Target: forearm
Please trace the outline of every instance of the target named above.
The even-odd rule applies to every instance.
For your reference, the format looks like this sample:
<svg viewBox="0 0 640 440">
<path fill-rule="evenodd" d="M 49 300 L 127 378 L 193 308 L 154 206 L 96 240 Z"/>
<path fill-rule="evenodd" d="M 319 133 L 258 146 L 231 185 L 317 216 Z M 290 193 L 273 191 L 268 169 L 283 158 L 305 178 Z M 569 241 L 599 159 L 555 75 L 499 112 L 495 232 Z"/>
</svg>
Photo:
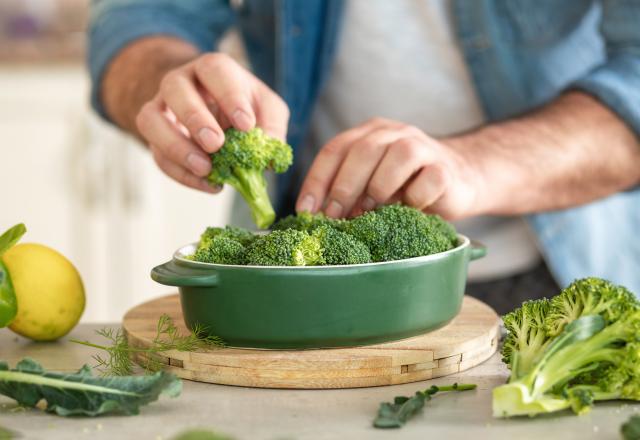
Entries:
<svg viewBox="0 0 640 440">
<path fill-rule="evenodd" d="M 199 53 L 195 47 L 185 41 L 170 37 L 160 36 L 155 36 L 138 40 L 125 48 L 121 52 L 113 61 L 106 71 L 101 84 L 101 99 L 110 118 L 120 127 L 138 136 L 135 120 L 140 108 L 156 94 L 161 80 L 167 72 L 197 57 Z"/>
<path fill-rule="evenodd" d="M 529 115 L 503 122 L 491 124 L 476 131 L 443 140 L 471 161 L 479 182 L 475 204 L 477 211 L 471 214 L 513 215 L 565 208 L 586 203 L 634 186 L 640 182 L 640 144 L 638 138 L 618 116 L 591 96 L 580 92 L 572 92 L 562 96 L 551 104 Z"/>
</svg>

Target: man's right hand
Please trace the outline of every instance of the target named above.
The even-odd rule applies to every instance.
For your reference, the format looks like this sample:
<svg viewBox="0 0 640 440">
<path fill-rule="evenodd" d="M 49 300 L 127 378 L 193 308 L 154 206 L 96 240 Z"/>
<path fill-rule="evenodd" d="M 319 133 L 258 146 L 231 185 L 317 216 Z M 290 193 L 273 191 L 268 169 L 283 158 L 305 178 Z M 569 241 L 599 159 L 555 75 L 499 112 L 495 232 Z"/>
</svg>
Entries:
<svg viewBox="0 0 640 440">
<path fill-rule="evenodd" d="M 154 88 L 155 94 L 152 98 L 139 102 L 135 119 L 135 128 L 142 139 L 148 143 L 157 164 L 168 176 L 189 187 L 210 192 L 220 191 L 208 184 L 206 177 L 212 168 L 208 154 L 217 151 L 224 144 L 224 130 L 232 126 L 240 130 L 248 130 L 257 125 L 274 137 L 285 139 L 289 115 L 289 110 L 285 102 L 265 84 L 227 55 L 220 53 L 208 53 L 197 57 L 177 67 L 168 68 L 159 75 L 151 75 L 150 82 L 156 77 Z M 135 43 L 123 51 L 122 57 L 135 57 Z M 116 59 L 106 75 L 118 74 L 118 59 Z M 137 55 L 159 56 L 157 50 Z M 104 78 L 103 89 L 110 85 L 109 78 Z M 136 83 L 143 85 L 146 78 L 137 78 Z M 107 110 L 112 114 L 114 105 L 107 105 Z M 136 72 L 126 72 L 125 76 L 131 77 Z M 103 90 L 105 101 L 109 90 Z M 112 85 L 118 78 L 110 80 Z M 158 64 L 167 66 L 170 62 Z M 141 68 L 142 72 L 149 69 Z"/>
</svg>

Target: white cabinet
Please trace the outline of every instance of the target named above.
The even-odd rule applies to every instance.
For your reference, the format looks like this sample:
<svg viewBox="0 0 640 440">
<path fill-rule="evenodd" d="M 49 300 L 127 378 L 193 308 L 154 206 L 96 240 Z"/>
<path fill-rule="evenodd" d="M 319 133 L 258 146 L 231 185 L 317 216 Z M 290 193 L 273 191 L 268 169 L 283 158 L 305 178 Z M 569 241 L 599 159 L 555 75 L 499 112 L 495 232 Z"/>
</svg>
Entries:
<svg viewBox="0 0 640 440">
<path fill-rule="evenodd" d="M 148 278 L 151 267 L 167 260 L 178 246 L 195 240 L 206 225 L 224 225 L 227 221 L 233 191 L 227 188 L 218 196 L 201 193 L 181 186 L 163 175 L 156 167 L 148 152 L 134 140 L 98 120 L 88 107 L 88 81 L 82 65 L 59 66 L 44 65 L 20 67 L 0 67 L 0 230 L 21 221 L 27 225 L 28 231 L 25 241 L 39 242 L 55 248 L 72 260 L 83 276 L 87 293 L 87 306 L 83 321 L 117 321 L 131 305 L 175 289 L 158 285 Z"/>
</svg>

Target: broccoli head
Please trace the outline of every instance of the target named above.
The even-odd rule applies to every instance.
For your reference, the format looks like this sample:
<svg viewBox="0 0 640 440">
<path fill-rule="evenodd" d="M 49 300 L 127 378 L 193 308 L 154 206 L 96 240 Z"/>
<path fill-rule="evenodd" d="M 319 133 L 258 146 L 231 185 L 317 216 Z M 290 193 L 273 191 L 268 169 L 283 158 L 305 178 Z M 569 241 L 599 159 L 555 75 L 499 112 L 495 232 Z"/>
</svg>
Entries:
<svg viewBox="0 0 640 440">
<path fill-rule="evenodd" d="M 371 262 L 371 255 L 367 246 L 359 241 L 354 237 L 344 232 L 338 230 L 328 225 L 323 225 L 314 229 L 311 235 L 318 238 L 320 242 L 324 264 L 331 265 L 339 265 L 362 264 Z"/>
<path fill-rule="evenodd" d="M 586 413 L 596 401 L 621 399 L 640 400 L 640 308 L 636 300 L 626 289 L 597 278 L 586 278 L 575 282 L 549 301 L 543 300 L 524 303 L 522 307 L 503 318 L 509 333 L 503 350 L 504 360 L 509 363 L 512 373 L 509 382 L 493 389 L 493 412 L 496 417 L 523 415 L 531 416 L 570 408 L 578 414 Z"/>
<path fill-rule="evenodd" d="M 457 236 L 454 228 L 439 216 L 426 214 L 416 209 L 398 204 L 394 204 L 381 207 L 350 220 L 343 226 L 343 230 L 368 246 L 373 262 L 390 261 L 433 254 L 449 250 L 457 245 Z"/>
<path fill-rule="evenodd" d="M 200 237 L 199 247 L 207 244 L 208 241 L 218 236 L 224 236 L 240 243 L 245 246 L 251 242 L 257 236 L 253 232 L 243 228 L 230 226 L 225 226 L 224 228 L 216 227 L 207 227 Z"/>
<path fill-rule="evenodd" d="M 345 220 L 341 219 L 335 219 L 328 217 L 321 213 L 313 214 L 306 211 L 294 215 L 290 215 L 279 220 L 271 226 L 271 230 L 278 230 L 293 229 L 302 231 L 311 232 L 317 228 L 325 225 L 340 229 Z"/>
<path fill-rule="evenodd" d="M 245 264 L 245 258 L 246 248 L 239 242 L 227 236 L 219 235 L 207 240 L 206 245 L 200 246 L 190 258 L 195 261 L 207 263 L 240 265 Z"/>
<path fill-rule="evenodd" d="M 248 265 L 271 266 L 302 266 L 323 264 L 321 244 L 319 239 L 304 231 L 299 231 L 292 229 L 282 230 L 273 231 L 266 235 L 258 237 L 248 246 L 246 256 L 246 261 Z"/>
<path fill-rule="evenodd" d="M 196 251 L 190 258 L 195 261 L 219 264 L 234 264 L 239 265 L 244 264 L 246 247 L 257 236 L 250 231 L 239 227 L 227 226 L 223 228 L 217 227 L 208 227 L 201 235 Z"/>
<path fill-rule="evenodd" d="M 284 173 L 292 163 L 293 155 L 291 147 L 285 143 L 268 136 L 258 127 L 245 132 L 232 128 L 225 130 L 225 142 L 220 150 L 211 155 L 212 165 L 212 170 L 208 177 L 209 182 L 214 185 L 228 184 L 234 187 L 243 197 L 251 209 L 253 220 L 259 228 L 266 228 L 274 222 L 275 214 L 267 190 L 267 184 L 264 175 L 264 170 L 271 169 L 277 173 Z"/>
</svg>

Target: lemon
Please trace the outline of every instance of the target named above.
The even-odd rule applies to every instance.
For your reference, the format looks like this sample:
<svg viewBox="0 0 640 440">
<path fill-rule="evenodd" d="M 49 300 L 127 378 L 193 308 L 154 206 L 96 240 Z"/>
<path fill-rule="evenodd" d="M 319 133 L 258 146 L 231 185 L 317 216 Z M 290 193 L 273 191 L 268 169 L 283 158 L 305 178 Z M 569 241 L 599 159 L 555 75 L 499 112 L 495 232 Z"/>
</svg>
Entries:
<svg viewBox="0 0 640 440">
<path fill-rule="evenodd" d="M 17 303 L 17 315 L 9 327 L 16 333 L 37 341 L 49 341 L 57 339 L 67 334 L 78 322 L 84 310 L 85 304 L 85 296 L 83 284 L 78 272 L 71 262 L 60 253 L 44 245 L 27 243 L 14 246 L 2 255 L 2 261 L 6 266 L 14 287 Z"/>
</svg>

